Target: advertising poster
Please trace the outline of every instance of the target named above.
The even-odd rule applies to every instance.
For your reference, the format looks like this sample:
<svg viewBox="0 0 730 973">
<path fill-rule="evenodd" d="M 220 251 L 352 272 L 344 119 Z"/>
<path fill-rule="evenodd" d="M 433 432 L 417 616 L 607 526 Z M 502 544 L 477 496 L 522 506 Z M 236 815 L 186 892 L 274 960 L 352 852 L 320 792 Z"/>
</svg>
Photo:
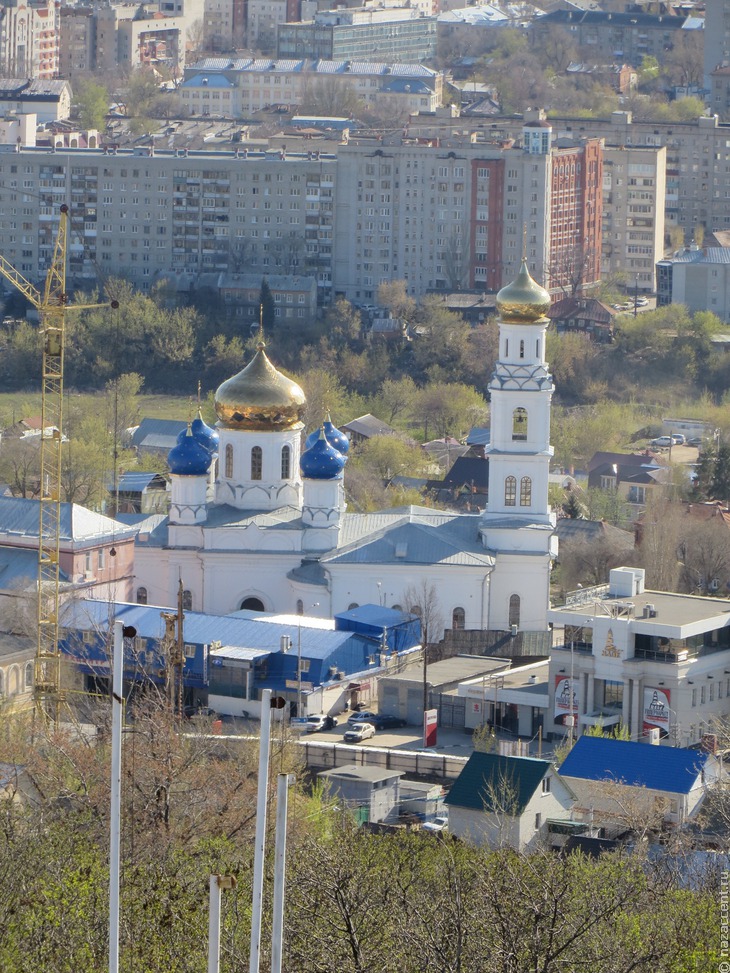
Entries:
<svg viewBox="0 0 730 973">
<path fill-rule="evenodd" d="M 670 691 L 658 688 L 644 687 L 643 730 L 645 734 L 652 728 L 659 727 L 662 738 L 669 735 L 670 709 Z"/>
<path fill-rule="evenodd" d="M 558 674 L 555 678 L 555 692 L 554 719 L 556 723 L 560 723 L 566 726 L 566 719 L 571 713 L 571 696 L 572 694 L 572 714 L 575 720 L 574 725 L 577 725 L 578 711 L 578 680 L 573 678 L 573 690 L 571 694 L 571 678 Z"/>
<path fill-rule="evenodd" d="M 424 712 L 423 741 L 424 748 L 436 746 L 437 740 L 437 732 L 438 712 L 435 708 Z"/>
</svg>

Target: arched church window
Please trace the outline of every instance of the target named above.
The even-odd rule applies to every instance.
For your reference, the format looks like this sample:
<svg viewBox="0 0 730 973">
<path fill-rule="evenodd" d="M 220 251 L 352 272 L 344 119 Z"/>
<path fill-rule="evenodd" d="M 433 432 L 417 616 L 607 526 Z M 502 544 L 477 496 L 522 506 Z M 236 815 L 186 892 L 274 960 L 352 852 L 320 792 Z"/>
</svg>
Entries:
<svg viewBox="0 0 730 973">
<path fill-rule="evenodd" d="M 298 599 L 296 603 L 296 611 L 297 615 L 304 615 L 304 607 L 302 599 Z"/>
<path fill-rule="evenodd" d="M 4 673 L 2 669 L 0 669 L 0 698 L 3 698 L 5 694 L 5 682 Z"/>
<path fill-rule="evenodd" d="M 465 627 L 465 610 L 461 607 L 455 607 L 452 613 L 452 629 L 457 630 L 463 630 Z"/>
<path fill-rule="evenodd" d="M 188 611 L 192 610 L 192 593 L 189 589 L 184 589 L 182 596 L 182 609 Z"/>
<path fill-rule="evenodd" d="M 401 605 L 399 604 L 396 604 L 392 605 L 392 610 L 397 611 L 401 611 L 403 610 Z"/>
<path fill-rule="evenodd" d="M 527 410 L 522 407 L 517 407 L 513 412 L 513 418 L 512 441 L 527 441 L 528 417 Z"/>
<path fill-rule="evenodd" d="M 538 338 L 536 341 L 536 351 L 535 353 L 537 358 L 541 357 L 540 356 L 540 342 Z"/>
<path fill-rule="evenodd" d="M 291 478 L 291 449 L 289 445 L 285 445 L 282 447 L 281 458 L 281 478 L 285 480 Z"/>
<path fill-rule="evenodd" d="M 505 480 L 505 499 L 504 501 L 506 506 L 516 506 L 516 478 L 513 476 L 508 476 Z"/>
<path fill-rule="evenodd" d="M 27 662 L 25 668 L 25 690 L 29 690 L 33 688 L 34 668 L 33 662 Z"/>
<path fill-rule="evenodd" d="M 509 354 L 509 339 L 505 339 L 505 358 L 508 358 Z"/>
<path fill-rule="evenodd" d="M 531 490 L 532 486 L 530 477 L 521 477 L 520 490 L 520 506 L 531 506 Z"/>
<path fill-rule="evenodd" d="M 525 355 L 525 344 L 524 340 L 520 340 L 519 353 L 519 357 L 520 359 L 524 359 Z"/>
<path fill-rule="evenodd" d="M 509 627 L 515 625 L 519 626 L 520 622 L 520 596 L 515 594 L 510 596 L 509 605 Z"/>
<path fill-rule="evenodd" d="M 148 595 L 147 588 L 142 586 L 137 588 L 136 596 L 136 600 L 137 604 L 143 605 L 147 605 L 148 601 Z"/>
<path fill-rule="evenodd" d="M 261 612 L 265 611 L 265 607 L 263 603 L 259 598 L 253 597 L 248 597 L 242 601 L 240 608 L 242 610 L 258 611 Z"/>
<path fill-rule="evenodd" d="M 358 608 L 360 604 L 352 602 L 348 606 L 348 611 L 350 611 Z"/>
<path fill-rule="evenodd" d="M 258 446 L 254 446 L 251 450 L 251 480 L 262 480 L 262 465 L 263 461 L 262 452 L 262 448 Z"/>
<path fill-rule="evenodd" d="M 233 447 L 231 444 L 227 444 L 225 450 L 225 478 L 232 478 L 233 474 Z"/>
</svg>

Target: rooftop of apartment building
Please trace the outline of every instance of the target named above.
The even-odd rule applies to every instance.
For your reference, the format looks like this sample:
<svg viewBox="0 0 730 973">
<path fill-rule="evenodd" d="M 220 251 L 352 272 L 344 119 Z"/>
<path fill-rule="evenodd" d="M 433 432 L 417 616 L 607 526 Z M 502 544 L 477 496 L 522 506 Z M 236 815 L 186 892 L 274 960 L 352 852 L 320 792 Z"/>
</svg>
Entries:
<svg viewBox="0 0 730 973">
<path fill-rule="evenodd" d="M 193 72 L 207 71 L 213 72 L 268 73 L 306 73 L 347 75 L 389 75 L 404 77 L 436 77 L 439 72 L 418 63 L 396 63 L 366 60 L 346 59 L 287 59 L 206 57 L 186 67 L 186 77 Z"/>
</svg>

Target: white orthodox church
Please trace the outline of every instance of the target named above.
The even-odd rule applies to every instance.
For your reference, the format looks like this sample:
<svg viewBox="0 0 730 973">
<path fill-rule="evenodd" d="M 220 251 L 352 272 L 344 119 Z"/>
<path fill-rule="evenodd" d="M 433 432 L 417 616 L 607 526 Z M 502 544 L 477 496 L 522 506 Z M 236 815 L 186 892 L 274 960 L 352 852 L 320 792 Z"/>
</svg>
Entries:
<svg viewBox="0 0 730 973">
<path fill-rule="evenodd" d="M 552 381 L 544 355 L 549 294 L 533 280 L 524 263 L 516 280 L 497 294 L 501 350 L 491 385 L 491 431 L 488 504 L 481 516 L 408 506 L 365 515 L 346 511 L 343 471 L 349 448 L 348 439 L 329 422 L 308 437 L 302 450 L 304 391 L 272 365 L 261 342 L 254 358 L 243 370 L 220 386 L 215 395 L 216 431 L 197 418 L 170 453 L 171 505 L 168 517 L 138 535 L 135 557 L 137 601 L 164 606 L 176 605 L 179 579 L 184 587 L 184 606 L 192 610 L 224 614 L 243 609 L 331 616 L 367 602 L 411 610 L 415 591 L 435 590 L 444 628 L 540 631 L 547 629 L 550 565 L 557 552 L 554 517 L 548 505 L 548 475 L 553 451 L 549 443 Z M 219 461 L 213 490 L 210 471 L 216 453 Z"/>
</svg>

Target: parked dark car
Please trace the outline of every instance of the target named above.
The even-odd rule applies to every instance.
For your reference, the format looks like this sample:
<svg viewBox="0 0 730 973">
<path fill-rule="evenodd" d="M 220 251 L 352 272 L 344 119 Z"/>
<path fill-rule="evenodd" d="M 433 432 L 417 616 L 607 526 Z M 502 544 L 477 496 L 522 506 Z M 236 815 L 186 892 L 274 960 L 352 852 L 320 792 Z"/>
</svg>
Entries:
<svg viewBox="0 0 730 973">
<path fill-rule="evenodd" d="M 384 714 L 379 714 L 372 716 L 369 721 L 374 725 L 377 730 L 404 728 L 407 724 L 405 720 L 395 716 Z"/>
</svg>

